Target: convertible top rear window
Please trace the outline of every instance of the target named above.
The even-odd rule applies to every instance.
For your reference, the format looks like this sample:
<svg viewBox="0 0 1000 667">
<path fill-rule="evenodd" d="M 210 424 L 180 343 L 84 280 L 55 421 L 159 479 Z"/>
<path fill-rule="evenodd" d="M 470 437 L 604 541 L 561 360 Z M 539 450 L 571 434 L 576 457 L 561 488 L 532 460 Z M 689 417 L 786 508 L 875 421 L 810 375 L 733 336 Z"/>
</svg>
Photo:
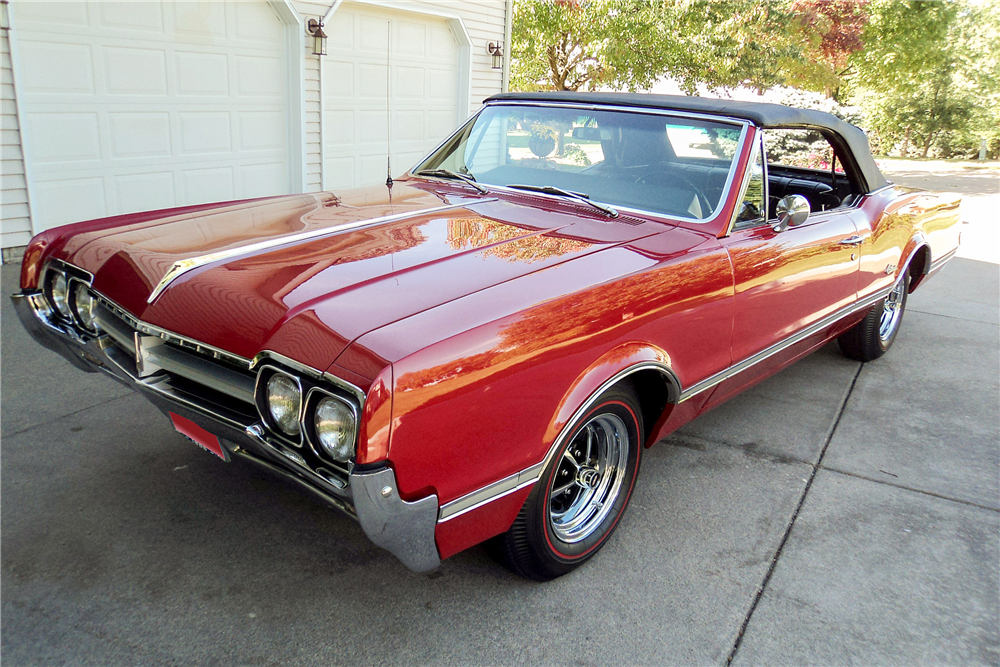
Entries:
<svg viewBox="0 0 1000 667">
<path fill-rule="evenodd" d="M 480 184 L 496 186 L 522 185 L 559 188 L 586 195 L 595 202 L 700 221 L 709 220 L 719 208 L 730 182 L 745 125 L 740 123 L 664 114 L 516 105 L 492 105 L 483 110 L 413 172 L 444 169 L 474 177 Z"/>
</svg>

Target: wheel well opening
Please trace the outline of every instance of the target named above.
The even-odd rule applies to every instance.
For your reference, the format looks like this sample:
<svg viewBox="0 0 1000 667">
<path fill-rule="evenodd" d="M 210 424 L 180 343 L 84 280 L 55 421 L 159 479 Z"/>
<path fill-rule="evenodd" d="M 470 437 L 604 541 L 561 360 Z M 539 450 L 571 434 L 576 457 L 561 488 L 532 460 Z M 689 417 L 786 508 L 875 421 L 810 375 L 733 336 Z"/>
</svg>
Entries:
<svg viewBox="0 0 1000 667">
<path fill-rule="evenodd" d="M 908 290 L 911 294 L 923 280 L 930 265 L 930 249 L 926 246 L 922 246 L 915 253 L 909 264 L 909 268 L 910 284 Z"/>
<path fill-rule="evenodd" d="M 670 389 L 666 379 L 662 373 L 654 369 L 647 369 L 636 372 L 628 377 L 634 388 L 639 401 L 644 430 L 643 441 L 647 445 L 650 437 L 668 408 L 670 396 Z"/>
</svg>

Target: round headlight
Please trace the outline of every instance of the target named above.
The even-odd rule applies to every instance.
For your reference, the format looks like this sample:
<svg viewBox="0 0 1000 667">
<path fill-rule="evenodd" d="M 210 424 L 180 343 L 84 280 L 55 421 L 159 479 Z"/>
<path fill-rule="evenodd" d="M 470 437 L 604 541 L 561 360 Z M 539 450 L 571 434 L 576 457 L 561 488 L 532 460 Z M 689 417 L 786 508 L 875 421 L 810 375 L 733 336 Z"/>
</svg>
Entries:
<svg viewBox="0 0 1000 667">
<path fill-rule="evenodd" d="M 95 312 L 97 304 L 95 299 L 87 286 L 82 283 L 76 283 L 73 290 L 73 304 L 79 323 L 86 329 L 97 332 L 99 328 L 95 321 Z"/>
<path fill-rule="evenodd" d="M 53 305 L 60 315 L 68 319 L 72 319 L 72 313 L 68 301 L 68 289 L 67 278 L 62 272 L 56 271 L 51 271 L 49 279 L 49 290 Z"/>
<path fill-rule="evenodd" d="M 335 460 L 345 462 L 349 460 L 354 451 L 355 421 L 353 412 L 342 402 L 329 396 L 320 400 L 317 404 L 314 416 L 314 421 L 316 436 L 322 449 Z"/>
<path fill-rule="evenodd" d="M 276 373 L 267 381 L 267 402 L 270 415 L 275 425 L 287 435 L 298 435 L 300 431 L 299 414 L 301 402 L 301 392 L 297 383 L 290 377 L 281 373 Z"/>
</svg>

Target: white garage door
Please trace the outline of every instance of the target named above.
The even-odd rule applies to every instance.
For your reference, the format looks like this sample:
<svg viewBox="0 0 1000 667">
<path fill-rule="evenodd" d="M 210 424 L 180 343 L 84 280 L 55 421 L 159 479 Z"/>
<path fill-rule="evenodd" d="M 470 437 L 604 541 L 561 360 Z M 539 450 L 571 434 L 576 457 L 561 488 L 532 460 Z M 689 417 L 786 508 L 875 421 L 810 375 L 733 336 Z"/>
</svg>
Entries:
<svg viewBox="0 0 1000 667">
<path fill-rule="evenodd" d="M 323 62 L 324 118 L 324 187 L 330 189 L 348 188 L 384 182 L 386 178 L 387 132 L 391 133 L 392 176 L 401 175 L 453 131 L 461 120 L 459 106 L 460 49 L 447 20 L 402 12 L 364 8 L 344 3 L 327 23 L 328 53 Z M 387 128 L 387 95 L 391 117 L 391 130 Z"/>
<path fill-rule="evenodd" d="M 35 231 L 78 220 L 166 207 L 290 192 L 287 73 L 284 25 L 266 2 L 145 2 L 12 2 L 16 35 L 17 93 L 24 121 L 24 147 L 29 167 Z"/>
</svg>

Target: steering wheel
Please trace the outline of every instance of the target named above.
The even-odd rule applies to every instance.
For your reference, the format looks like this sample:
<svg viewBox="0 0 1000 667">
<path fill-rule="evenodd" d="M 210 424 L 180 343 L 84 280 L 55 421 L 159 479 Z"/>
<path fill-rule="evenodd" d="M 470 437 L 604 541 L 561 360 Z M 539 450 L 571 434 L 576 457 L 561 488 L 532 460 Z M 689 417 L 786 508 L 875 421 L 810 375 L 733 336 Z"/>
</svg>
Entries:
<svg viewBox="0 0 1000 667">
<path fill-rule="evenodd" d="M 675 178 L 683 182 L 687 188 L 695 195 L 702 210 L 703 215 L 703 219 L 708 217 L 712 213 L 713 209 L 707 197 L 700 188 L 696 186 L 684 175 L 673 169 L 667 169 L 662 172 L 672 178 Z M 638 175 L 634 182 L 638 184 L 648 185 L 643 175 Z"/>
</svg>

